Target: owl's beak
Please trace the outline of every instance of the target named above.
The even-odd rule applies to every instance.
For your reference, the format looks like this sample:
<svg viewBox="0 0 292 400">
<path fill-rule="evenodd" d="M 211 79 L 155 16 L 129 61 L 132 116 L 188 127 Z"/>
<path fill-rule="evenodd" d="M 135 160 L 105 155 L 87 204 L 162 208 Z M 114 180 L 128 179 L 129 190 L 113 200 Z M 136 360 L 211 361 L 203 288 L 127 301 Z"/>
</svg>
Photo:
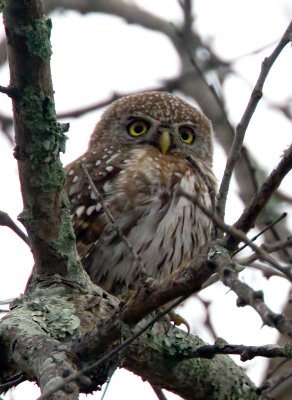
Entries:
<svg viewBox="0 0 292 400">
<path fill-rule="evenodd" d="M 171 143 L 171 139 L 170 134 L 168 130 L 163 130 L 160 135 L 159 137 L 158 144 L 159 142 L 159 147 L 162 153 L 166 154 L 168 151 L 170 147 Z"/>
</svg>

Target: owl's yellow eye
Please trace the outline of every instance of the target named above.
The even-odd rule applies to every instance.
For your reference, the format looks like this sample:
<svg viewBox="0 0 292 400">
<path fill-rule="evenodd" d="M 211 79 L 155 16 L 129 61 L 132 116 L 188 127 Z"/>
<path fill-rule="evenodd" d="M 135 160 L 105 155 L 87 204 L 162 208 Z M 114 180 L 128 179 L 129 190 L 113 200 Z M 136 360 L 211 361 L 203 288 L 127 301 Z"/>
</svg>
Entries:
<svg viewBox="0 0 292 400">
<path fill-rule="evenodd" d="M 188 126 L 184 126 L 179 129 L 179 133 L 181 141 L 187 144 L 192 144 L 195 138 L 195 134 L 194 129 Z"/>
<path fill-rule="evenodd" d="M 143 120 L 135 120 L 128 125 L 127 129 L 129 134 L 132 136 L 136 137 L 144 134 L 148 131 L 149 127 L 149 125 Z"/>
</svg>

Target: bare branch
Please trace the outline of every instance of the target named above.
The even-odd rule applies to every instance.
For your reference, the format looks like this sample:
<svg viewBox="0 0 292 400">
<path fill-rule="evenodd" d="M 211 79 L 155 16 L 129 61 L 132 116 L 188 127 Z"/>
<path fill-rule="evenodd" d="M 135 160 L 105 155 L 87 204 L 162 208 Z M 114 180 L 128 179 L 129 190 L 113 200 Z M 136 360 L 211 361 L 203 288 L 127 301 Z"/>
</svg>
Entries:
<svg viewBox="0 0 292 400">
<path fill-rule="evenodd" d="M 225 208 L 228 191 L 231 178 L 235 165 L 240 157 L 243 140 L 249 123 L 262 96 L 262 92 L 263 86 L 272 66 L 283 49 L 291 40 L 292 32 L 292 23 L 291 21 L 288 27 L 272 54 L 263 61 L 260 74 L 256 84 L 253 90 L 249 101 L 241 120 L 236 129 L 236 131 L 229 156 L 226 165 L 222 181 L 219 190 L 217 208 L 218 215 L 224 220 Z"/>
<path fill-rule="evenodd" d="M 292 367 L 285 371 L 285 372 L 280 374 L 276 377 L 265 382 L 264 383 L 260 388 L 261 395 L 263 400 L 273 400 L 275 396 L 270 396 L 269 393 L 271 393 L 273 390 L 292 377 Z"/>
<path fill-rule="evenodd" d="M 11 87 L 7 87 L 0 85 L 0 93 L 6 94 L 7 95 L 12 98 L 16 96 L 17 94 L 17 92 L 15 88 Z"/>
<path fill-rule="evenodd" d="M 292 167 L 292 143 L 289 148 L 285 151 L 281 160 L 277 166 L 262 185 L 259 191 L 253 198 L 250 203 L 245 209 L 241 216 L 238 220 L 234 225 L 235 228 L 246 232 L 254 226 L 256 219 L 272 195 L 276 190 L 279 186 L 286 175 L 288 174 Z M 238 238 L 230 237 L 227 244 L 230 249 L 234 249 L 239 242 Z"/>
<path fill-rule="evenodd" d="M 217 354 L 234 354 L 240 355 L 241 361 L 245 361 L 258 357 L 275 358 L 282 357 L 290 359 L 292 357 L 290 345 L 282 346 L 271 344 L 259 346 L 254 346 L 238 345 L 230 344 L 226 343 L 222 338 L 217 338 L 214 345 L 206 345 L 200 346 L 191 354 L 186 357 L 211 357 Z"/>
<path fill-rule="evenodd" d="M 24 206 L 24 210 L 19 218 L 26 227 L 35 261 L 35 271 L 46 272 L 50 269 L 50 273 L 56 272 L 62 275 L 72 270 L 69 265 L 77 264 L 75 241 L 66 194 L 63 188 L 64 174 L 59 155 L 64 150 L 65 136 L 65 127 L 57 123 L 55 112 L 50 67 L 51 46 L 49 40 L 49 25 L 44 17 L 42 4 L 41 0 L 35 0 L 28 3 L 22 3 L 12 0 L 7 3 L 4 12 L 4 20 L 7 34 L 9 34 L 8 47 L 8 54 L 11 82 L 12 87 L 17 91 L 18 95 L 12 98 L 13 104 L 15 127 L 15 137 L 16 143 L 15 156 L 18 161 L 18 166 Z M 30 25 L 35 34 L 43 40 L 41 49 L 35 49 L 35 41 L 31 44 L 25 33 Z M 81 275 L 85 277 L 85 273 L 80 263 L 79 271 Z M 14 6 L 23 17 L 17 18 Z"/>
<path fill-rule="evenodd" d="M 269 244 L 265 243 L 260 246 L 260 247 L 268 253 L 272 253 L 283 249 L 292 246 L 292 240 L 290 237 L 289 239 Z M 255 253 L 239 261 L 241 264 L 246 265 L 250 264 L 255 261 L 258 260 L 258 256 Z"/>
<path fill-rule="evenodd" d="M 159 400 L 167 400 L 167 398 L 164 394 L 162 389 L 158 386 L 154 385 L 151 385 L 152 388 L 156 395 Z"/>
<path fill-rule="evenodd" d="M 21 238 L 25 243 L 29 245 L 29 240 L 27 236 L 14 222 L 11 218 L 6 212 L 0 211 L 0 224 L 1 226 L 5 226 L 9 228 Z"/>
<path fill-rule="evenodd" d="M 259 258 L 261 260 L 266 262 L 278 270 L 285 274 L 290 281 L 292 281 L 292 272 L 289 267 L 283 267 L 273 258 L 260 247 L 258 246 L 251 240 L 240 230 L 232 226 L 226 224 L 214 213 L 202 204 L 196 197 L 189 194 L 182 190 L 179 191 L 181 195 L 187 198 L 191 201 L 198 207 L 215 223 L 218 228 L 227 233 L 229 237 L 233 238 L 239 242 L 243 242 L 255 251 Z M 227 250 L 229 248 L 227 242 Z"/>
<path fill-rule="evenodd" d="M 252 236 L 251 241 L 255 241 L 258 238 L 264 233 L 268 230 L 272 228 L 273 226 L 279 222 L 284 218 L 286 218 L 287 214 L 285 211 L 281 216 L 274 221 L 269 224 L 257 234 L 253 237 Z M 233 256 L 237 254 L 245 248 L 247 247 L 247 243 L 236 250 L 233 254 Z"/>
<path fill-rule="evenodd" d="M 255 309 L 260 316 L 264 324 L 276 328 L 279 332 L 292 337 L 292 321 L 288 320 L 282 314 L 277 314 L 270 310 L 264 302 L 264 295 L 262 291 L 255 291 L 245 283 L 240 281 L 237 277 L 237 275 L 234 269 L 234 264 L 228 260 L 228 256 L 224 261 L 224 255 L 219 252 L 218 257 L 215 252 L 214 257 L 222 282 L 238 295 L 237 306 L 241 307 L 248 305 Z"/>
</svg>

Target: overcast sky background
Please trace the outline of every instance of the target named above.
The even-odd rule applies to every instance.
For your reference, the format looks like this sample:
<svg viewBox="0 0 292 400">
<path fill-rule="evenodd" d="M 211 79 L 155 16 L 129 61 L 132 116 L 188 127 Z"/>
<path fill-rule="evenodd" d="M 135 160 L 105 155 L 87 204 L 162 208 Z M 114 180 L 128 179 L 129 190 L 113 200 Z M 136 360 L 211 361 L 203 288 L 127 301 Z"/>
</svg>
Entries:
<svg viewBox="0 0 292 400">
<path fill-rule="evenodd" d="M 157 86 L 162 80 L 176 76 L 179 71 L 178 59 L 170 42 L 163 35 L 127 24 L 122 19 L 100 14 L 91 14 L 82 16 L 75 12 L 54 12 L 51 17 L 53 22 L 52 41 L 53 50 L 52 71 L 57 112 L 67 111 L 108 98 L 114 92 L 126 93 Z M 242 56 L 264 46 L 274 43 L 281 37 L 292 16 L 292 5 L 290 0 L 247 0 L 243 1 L 221 0 L 196 0 L 195 5 L 197 28 L 220 57 L 228 61 L 235 60 L 234 66 L 237 76 L 229 77 L 224 87 L 229 118 L 235 125 L 240 120 L 247 103 L 252 87 L 258 76 L 262 59 L 271 53 L 273 45 L 256 55 Z M 269 172 L 279 162 L 281 155 L 291 140 L 291 124 L 268 105 L 270 101 L 280 104 L 292 96 L 291 66 L 292 62 L 291 48 L 287 46 L 274 66 L 265 86 L 265 96 L 268 101 L 261 102 L 248 130 L 246 144 Z M 262 327 L 262 322 L 256 313 L 248 308 L 236 308 L 236 296 L 219 283 L 199 294 L 204 299 L 216 299 L 212 306 L 212 320 L 218 335 L 234 344 L 260 345 L 275 341 L 276 332 L 268 327 Z M 22 293 L 33 264 L 31 255 L 25 244 L 7 229 L 0 227 L 1 256 L 0 261 L 0 299 L 15 297 Z M 0 210 L 7 211 L 15 221 L 23 207 L 19 188 L 16 163 L 12 154 L 12 146 L 0 135 Z M 101 114 L 99 110 L 76 120 L 65 120 L 70 123 L 66 154 L 61 157 L 65 164 L 73 160 L 86 150 L 88 139 Z M 115 373 L 106 396 L 106 400 L 119 398 L 136 399 L 139 392 L 139 399 L 156 399 L 149 385 L 129 372 L 120 371 Z M 266 282 L 255 270 L 244 272 L 243 279 L 255 288 L 264 290 L 266 302 L 276 312 L 280 312 L 288 291 L 288 283 L 281 278 L 273 278 Z M 165 19 L 176 23 L 182 20 L 182 11 L 175 0 L 142 0 L 133 2 Z M 198 333 L 205 341 L 212 340 L 204 327 L 204 310 L 198 300 L 190 300 L 179 312 L 189 320 L 194 333 Z M 227 221 L 231 223 L 239 216 L 242 208 L 236 192 L 234 181 L 228 203 Z M 250 377 L 258 384 L 265 361 L 256 359 L 244 364 Z M 15 398 L 35 399 L 39 393 L 36 386 L 22 384 L 16 390 Z M 220 147 L 216 145 L 214 168 L 219 181 L 222 175 L 224 166 L 224 156 Z M 11 115 L 11 104 L 9 99 L 1 95 L 1 111 Z M 0 84 L 4 85 L 9 83 L 9 68 L 5 67 L 0 70 Z M 291 194 L 292 180 L 291 176 L 286 179 L 282 188 Z M 4 399 L 10 399 L 12 394 L 7 394 Z M 94 398 L 99 399 L 101 394 L 97 393 Z M 169 400 L 176 396 L 167 394 Z"/>
</svg>

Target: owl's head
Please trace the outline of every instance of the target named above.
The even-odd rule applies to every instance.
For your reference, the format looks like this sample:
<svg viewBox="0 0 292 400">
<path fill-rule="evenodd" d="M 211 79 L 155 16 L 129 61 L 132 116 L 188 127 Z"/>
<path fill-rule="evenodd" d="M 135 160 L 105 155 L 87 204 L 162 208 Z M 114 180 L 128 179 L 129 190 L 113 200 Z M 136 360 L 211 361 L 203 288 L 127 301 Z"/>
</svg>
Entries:
<svg viewBox="0 0 292 400">
<path fill-rule="evenodd" d="M 192 156 L 211 164 L 213 151 L 212 142 L 212 129 L 210 121 L 197 109 L 178 97 L 165 92 L 144 92 L 124 97 L 113 103 L 105 112 L 96 127 L 92 135 L 89 145 L 92 148 L 96 146 L 102 141 L 106 141 L 106 143 L 115 145 L 140 146 L 150 146 L 167 155 L 188 156 Z"/>
</svg>

